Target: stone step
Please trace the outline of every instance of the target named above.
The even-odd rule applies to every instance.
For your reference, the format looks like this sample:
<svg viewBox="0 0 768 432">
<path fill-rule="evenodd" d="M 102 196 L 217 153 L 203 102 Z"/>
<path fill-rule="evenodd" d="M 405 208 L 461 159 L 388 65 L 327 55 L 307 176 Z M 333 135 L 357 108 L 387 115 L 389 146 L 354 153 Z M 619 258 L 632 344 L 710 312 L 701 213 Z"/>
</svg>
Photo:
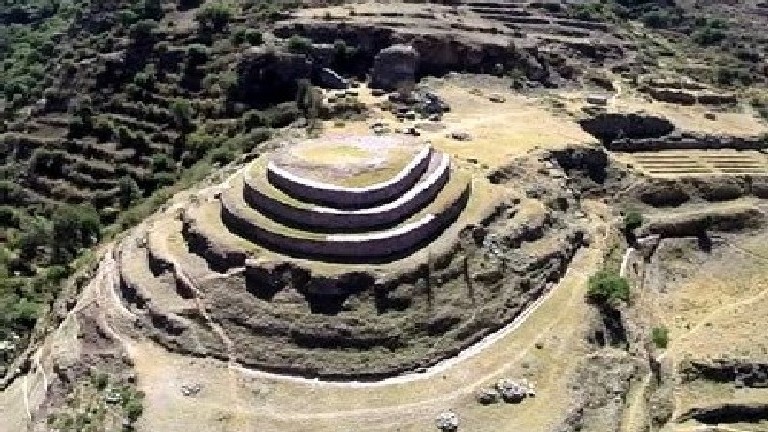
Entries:
<svg viewBox="0 0 768 432">
<path fill-rule="evenodd" d="M 395 225 L 411 216 L 433 201 L 450 179 L 450 164 L 448 155 L 434 152 L 426 171 L 413 187 L 398 198 L 386 204 L 362 209 L 350 210 L 319 206 L 298 200 L 281 190 L 276 188 L 269 182 L 265 173 L 265 162 L 257 161 L 244 177 L 243 199 L 252 207 L 273 219 L 278 220 L 287 225 L 309 230 L 327 232 L 358 232 Z"/>
<path fill-rule="evenodd" d="M 268 217 L 245 203 L 242 196 L 243 178 L 236 179 L 231 189 L 221 195 L 221 218 L 230 231 L 243 238 L 277 252 L 299 258 L 307 258 L 335 262 L 385 262 L 407 255 L 432 240 L 457 219 L 468 201 L 471 190 L 471 175 L 457 172 L 432 203 L 406 220 L 387 230 L 355 234 L 328 234 L 306 231 L 290 227 Z"/>
<path fill-rule="evenodd" d="M 337 208 L 360 209 L 391 201 L 413 187 L 417 180 L 421 178 L 430 163 L 433 150 L 430 146 L 426 146 L 416 153 L 395 175 L 380 181 L 374 180 L 362 174 L 363 183 L 353 186 L 342 186 L 303 176 L 273 161 L 266 162 L 266 176 L 270 183 L 277 188 L 300 200 Z M 348 179 L 354 176 L 349 174 Z"/>
</svg>

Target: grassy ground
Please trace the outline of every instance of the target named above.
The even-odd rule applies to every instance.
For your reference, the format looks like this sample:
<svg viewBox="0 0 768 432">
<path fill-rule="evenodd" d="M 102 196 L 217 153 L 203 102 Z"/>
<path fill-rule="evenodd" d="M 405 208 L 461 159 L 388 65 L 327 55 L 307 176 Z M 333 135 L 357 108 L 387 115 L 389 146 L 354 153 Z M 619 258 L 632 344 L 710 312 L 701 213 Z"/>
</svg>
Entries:
<svg viewBox="0 0 768 432">
<path fill-rule="evenodd" d="M 538 98 L 524 96 L 512 92 L 509 88 L 498 83 L 489 86 L 478 93 L 472 83 L 465 82 L 460 79 L 432 79 L 426 84 L 435 90 L 451 106 L 451 111 L 444 116 L 442 123 L 446 128 L 433 131 L 422 129 L 420 138 L 430 141 L 436 148 L 449 154 L 460 160 L 472 159 L 491 170 L 506 165 L 514 158 L 536 147 L 548 148 L 595 141 L 592 137 L 584 132 L 576 123 L 558 116 L 541 103 Z M 342 133 L 369 133 L 369 123 L 380 120 L 394 127 L 411 127 L 415 122 L 399 123 L 392 113 L 375 110 L 373 118 L 367 122 L 347 122 L 341 127 L 335 127 L 331 121 L 326 125 L 327 129 Z M 360 87 L 360 100 L 372 105 L 385 99 L 373 97 L 365 87 Z M 472 138 L 468 141 L 459 141 L 449 137 L 451 132 L 466 132 Z M 491 93 L 499 93 L 507 100 L 503 103 L 493 103 L 488 98 Z"/>
<path fill-rule="evenodd" d="M 388 180 L 401 172 L 422 147 L 416 146 L 417 142 L 403 138 L 402 142 L 390 143 L 374 143 L 366 148 L 348 137 L 337 135 L 332 135 L 317 142 L 310 141 L 288 149 L 288 157 L 278 158 L 282 165 L 288 165 L 288 170 L 308 178 L 348 187 L 364 187 Z"/>
<path fill-rule="evenodd" d="M 764 271 L 768 256 L 765 233 L 726 237 L 723 244 L 716 246 L 711 253 L 699 252 L 694 240 L 667 245 L 657 252 L 664 268 L 659 286 L 646 286 L 638 303 L 649 309 L 646 314 L 654 326 L 666 326 L 669 330 L 669 347 L 661 352 L 670 365 L 677 366 L 685 359 L 742 358 L 764 360 L 768 354 L 768 345 L 760 329 L 768 316 L 768 277 Z M 674 417 L 691 408 L 726 403 L 765 402 L 768 393 L 763 389 L 738 389 L 732 384 L 698 380 L 676 385 L 673 390 L 675 409 Z M 664 431 L 688 431 L 695 427 L 694 422 L 680 424 L 673 422 L 665 427 Z M 749 431 L 764 430 L 765 425 L 732 425 L 734 430 Z"/>
</svg>

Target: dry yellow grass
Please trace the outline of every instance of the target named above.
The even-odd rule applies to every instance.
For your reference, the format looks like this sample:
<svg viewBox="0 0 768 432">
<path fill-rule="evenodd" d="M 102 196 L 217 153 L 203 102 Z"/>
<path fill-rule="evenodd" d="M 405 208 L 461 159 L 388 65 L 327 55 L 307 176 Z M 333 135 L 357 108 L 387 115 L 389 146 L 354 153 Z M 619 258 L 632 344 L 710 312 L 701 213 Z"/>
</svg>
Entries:
<svg viewBox="0 0 768 432">
<path fill-rule="evenodd" d="M 559 148 L 569 144 L 589 143 L 596 141 L 581 129 L 571 118 L 557 116 L 537 99 L 516 94 L 509 90 L 481 90 L 480 95 L 473 91 L 473 87 L 455 80 L 445 80 L 436 84 L 438 93 L 452 108 L 443 118 L 445 129 L 436 131 L 420 130 L 422 139 L 430 141 L 436 148 L 463 160 L 474 159 L 492 169 L 506 165 L 514 158 L 536 147 L 549 148 Z M 370 133 L 368 123 L 351 121 L 338 129 L 329 122 L 325 127 L 333 132 L 364 134 Z M 394 128 L 412 126 L 414 122 L 399 123 L 391 113 L 375 110 L 373 121 L 386 121 Z M 360 87 L 360 100 L 370 105 L 385 99 L 371 96 L 368 88 Z M 459 141 L 447 136 L 452 132 L 467 132 L 472 139 L 468 141 Z M 487 96 L 492 93 L 501 93 L 507 100 L 503 103 L 492 103 Z"/>
<path fill-rule="evenodd" d="M 763 123 L 748 109 L 744 109 L 744 112 L 731 112 L 717 113 L 715 120 L 705 119 L 705 114 L 712 111 L 712 107 L 700 105 L 685 106 L 657 101 L 650 103 L 636 96 L 625 96 L 616 100 L 614 106 L 615 110 L 628 111 L 642 111 L 667 118 L 679 128 L 683 130 L 714 134 L 722 134 L 742 136 L 758 135 L 768 132 L 768 127 Z"/>
</svg>

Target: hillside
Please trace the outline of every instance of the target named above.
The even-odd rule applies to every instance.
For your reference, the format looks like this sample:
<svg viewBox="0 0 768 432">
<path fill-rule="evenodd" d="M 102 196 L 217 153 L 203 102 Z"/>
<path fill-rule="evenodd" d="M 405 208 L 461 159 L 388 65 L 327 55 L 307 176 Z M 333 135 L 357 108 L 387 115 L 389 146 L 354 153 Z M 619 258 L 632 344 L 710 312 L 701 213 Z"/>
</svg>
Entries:
<svg viewBox="0 0 768 432">
<path fill-rule="evenodd" d="M 369 2 L 86 0 L 0 0 L 0 384 L 0 414 L 12 416 L 7 430 L 248 430 L 262 417 L 264 430 L 422 430 L 450 407 L 462 418 L 461 430 L 504 430 L 511 417 L 526 431 L 685 430 L 688 426 L 726 424 L 734 430 L 760 430 L 768 419 L 761 397 L 766 360 L 761 338 L 730 347 L 722 341 L 748 333 L 758 318 L 730 319 L 726 310 L 760 312 L 766 178 L 768 171 L 768 3 L 755 0 L 725 2 L 680 0 Z M 494 383 L 510 376 L 539 384 L 522 404 L 478 406 L 478 393 L 495 394 Z M 590 291 L 603 275 L 606 289 L 627 286 L 628 294 L 609 299 Z M 403 186 L 385 198 L 351 198 L 392 186 Z M 296 395 L 309 391 L 324 395 L 323 402 L 307 403 Z M 172 375 L 180 363 L 190 366 L 184 378 Z M 744 273 L 720 280 L 731 266 Z M 207 419 L 194 425 L 197 410 Z"/>
</svg>

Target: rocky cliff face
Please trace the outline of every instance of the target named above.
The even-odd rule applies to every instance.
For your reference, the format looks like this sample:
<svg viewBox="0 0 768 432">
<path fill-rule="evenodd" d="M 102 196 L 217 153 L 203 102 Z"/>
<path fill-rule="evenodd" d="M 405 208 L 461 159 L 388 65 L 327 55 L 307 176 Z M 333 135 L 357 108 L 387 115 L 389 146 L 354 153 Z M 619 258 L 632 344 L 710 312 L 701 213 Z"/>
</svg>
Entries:
<svg viewBox="0 0 768 432">
<path fill-rule="evenodd" d="M 354 63 L 345 65 L 353 71 L 367 70 L 375 63 L 374 58 L 382 51 L 394 45 L 409 45 L 418 53 L 418 64 L 416 68 L 416 77 L 431 76 L 440 76 L 452 71 L 476 73 L 495 73 L 500 70 L 521 70 L 528 80 L 549 86 L 557 85 L 564 78 L 571 78 L 576 71 L 565 58 L 555 53 L 544 53 L 533 47 L 522 48 L 511 46 L 507 38 L 478 39 L 444 33 L 431 33 L 410 29 L 395 29 L 358 23 L 340 24 L 329 22 L 290 22 L 279 25 L 275 30 L 275 35 L 284 38 L 299 35 L 306 37 L 316 44 L 331 44 L 339 40 L 344 41 L 347 45 L 357 47 Z"/>
<path fill-rule="evenodd" d="M 609 143 L 617 139 L 624 138 L 631 138 L 635 139 L 644 138 L 655 138 L 662 137 L 671 133 L 674 129 L 674 125 L 668 120 L 663 118 L 640 114 L 603 113 L 592 118 L 580 121 L 580 124 L 584 130 L 599 139 L 605 143 Z"/>
<path fill-rule="evenodd" d="M 240 58 L 236 66 L 237 74 L 237 98 L 254 106 L 266 107 L 278 103 L 293 100 L 297 92 L 299 80 L 311 78 L 313 64 L 306 55 L 279 51 L 272 49 L 259 47 L 248 50 Z"/>
<path fill-rule="evenodd" d="M 408 45 L 394 45 L 380 51 L 375 58 L 371 78 L 371 86 L 391 91 L 396 89 L 400 86 L 415 82 L 416 72 L 419 61 L 419 53 L 412 47 Z"/>
</svg>

